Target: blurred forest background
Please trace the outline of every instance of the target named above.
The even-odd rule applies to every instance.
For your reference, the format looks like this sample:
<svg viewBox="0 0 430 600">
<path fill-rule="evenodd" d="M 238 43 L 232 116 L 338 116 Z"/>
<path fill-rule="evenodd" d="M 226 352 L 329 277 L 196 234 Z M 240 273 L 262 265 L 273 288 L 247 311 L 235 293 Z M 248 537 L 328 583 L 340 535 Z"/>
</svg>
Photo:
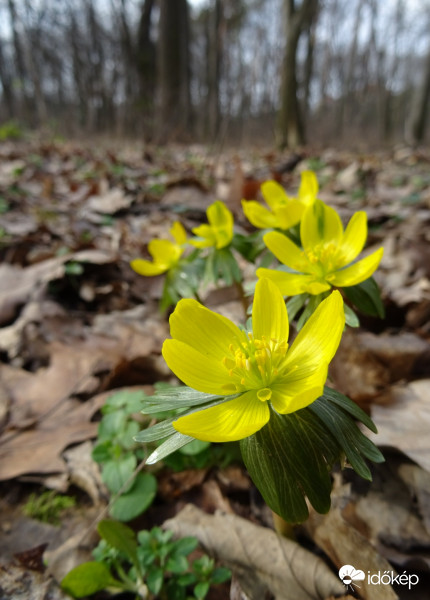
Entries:
<svg viewBox="0 0 430 600">
<path fill-rule="evenodd" d="M 430 93 L 430 1 L 424 0 L 154 0 L 0 0 L 0 122 L 16 121 L 22 127 L 35 128 L 48 127 L 60 135 L 103 134 L 135 137 L 154 142 L 183 141 L 271 144 L 293 148 L 304 143 L 378 146 L 395 142 L 419 143 L 424 141 Z"/>
</svg>

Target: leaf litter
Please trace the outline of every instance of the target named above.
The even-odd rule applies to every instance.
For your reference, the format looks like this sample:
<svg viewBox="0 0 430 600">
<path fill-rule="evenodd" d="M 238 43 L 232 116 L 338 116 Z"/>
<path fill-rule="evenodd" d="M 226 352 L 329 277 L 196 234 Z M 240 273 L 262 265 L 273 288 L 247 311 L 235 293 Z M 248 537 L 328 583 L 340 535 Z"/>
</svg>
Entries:
<svg viewBox="0 0 430 600">
<path fill-rule="evenodd" d="M 141 388 L 171 377 L 160 356 L 162 342 L 168 334 L 167 320 L 156 308 L 162 291 L 160 278 L 141 278 L 128 267 L 129 260 L 143 255 L 150 238 L 165 236 L 178 215 L 188 230 L 202 222 L 207 206 L 215 199 L 223 199 L 234 212 L 238 228 L 244 233 L 251 231 L 240 211 L 240 199 L 256 197 L 261 181 L 274 177 L 290 190 L 297 188 L 300 170 L 313 167 L 311 157 L 227 151 L 217 157 L 200 147 L 155 149 L 129 146 L 112 151 L 69 143 L 6 144 L 1 147 L 0 190 L 6 208 L 0 216 L 0 457 L 0 480 L 22 498 L 29 486 L 42 484 L 63 491 L 79 489 L 83 502 L 101 511 L 107 500 L 96 466 L 88 456 L 97 432 L 97 414 L 111 390 L 133 385 Z M 360 329 L 347 331 L 331 374 L 333 385 L 370 412 L 380 431 L 373 441 L 387 449 L 385 465 L 378 465 L 372 486 L 363 489 L 348 469 L 337 473 L 331 513 L 312 517 L 302 529 L 312 552 L 300 561 L 302 548 L 298 546 L 295 566 L 305 570 L 322 550 L 329 565 L 321 577 L 309 576 L 306 586 L 329 580 L 325 588 L 286 593 L 288 579 L 284 572 L 274 576 L 269 567 L 263 579 L 249 575 L 249 564 L 258 565 L 263 572 L 264 556 L 241 565 L 247 575 L 234 584 L 249 597 L 262 598 L 269 586 L 277 598 L 320 598 L 348 591 L 340 583 L 335 570 L 344 564 L 357 562 L 357 569 L 417 569 L 424 583 L 429 569 L 428 542 L 430 515 L 428 424 L 430 290 L 429 243 L 430 202 L 429 157 L 420 151 L 374 153 L 367 155 L 329 149 L 319 155 L 320 196 L 348 219 L 357 209 L 365 209 L 369 217 L 369 246 L 385 245 L 384 258 L 376 277 L 381 288 L 388 318 L 384 321 L 362 317 Z M 272 518 L 257 497 L 242 466 L 237 465 L 235 476 L 220 468 L 175 473 L 167 469 L 159 473 L 162 494 L 142 518 L 147 527 L 166 520 L 190 535 L 200 521 L 202 539 L 211 531 L 210 518 L 218 518 L 214 543 L 225 548 L 236 514 L 247 519 L 238 530 L 254 520 L 251 538 L 271 534 Z M 241 307 L 232 290 L 209 290 L 208 299 L 211 307 L 240 319 Z M 2 554 L 3 574 L 24 586 L 23 598 L 31 598 L 31 584 L 25 584 L 25 571 Z M 193 522 L 182 520 L 180 509 L 189 501 L 203 510 Z M 410 597 L 402 590 L 379 586 L 380 598 Z M 5 515 L 0 518 L 0 536 L 10 541 Z M 82 519 L 82 535 L 78 533 L 70 548 L 79 548 L 88 520 Z M 60 532 L 56 544 L 51 537 L 46 557 L 62 544 Z M 363 598 L 377 598 L 377 587 L 360 592 Z M 42 590 L 47 581 L 41 573 L 36 585 Z M 41 541 L 28 537 L 28 545 L 36 547 Z M 52 560 L 64 572 L 64 563 Z M 248 576 L 252 589 L 245 589 Z"/>
</svg>

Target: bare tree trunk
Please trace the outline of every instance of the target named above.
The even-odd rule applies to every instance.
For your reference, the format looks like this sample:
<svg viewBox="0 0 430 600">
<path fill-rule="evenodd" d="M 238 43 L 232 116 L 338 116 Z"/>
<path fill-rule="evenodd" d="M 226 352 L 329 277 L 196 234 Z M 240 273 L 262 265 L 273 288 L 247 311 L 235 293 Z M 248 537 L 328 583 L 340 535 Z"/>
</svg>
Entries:
<svg viewBox="0 0 430 600">
<path fill-rule="evenodd" d="M 26 88 L 27 80 L 22 44 L 18 31 L 19 27 L 17 12 L 14 0 L 8 0 L 8 6 L 12 33 L 14 52 L 14 59 L 17 76 L 21 92 L 18 104 L 18 116 L 25 119 L 29 117 L 31 113 L 30 102 Z"/>
<path fill-rule="evenodd" d="M 307 48 L 304 69 L 303 94 L 303 126 L 305 127 L 306 124 L 310 106 L 310 88 L 313 66 L 315 43 L 315 19 L 314 17 L 308 25 L 307 40 Z"/>
<path fill-rule="evenodd" d="M 208 13 L 208 30 L 207 34 L 208 44 L 208 53 L 207 62 L 208 66 L 207 73 L 208 85 L 207 108 L 207 131 L 210 137 L 214 138 L 219 130 L 220 120 L 219 90 L 223 45 L 223 31 L 224 27 L 223 10 L 223 0 L 213 0 L 211 8 Z"/>
<path fill-rule="evenodd" d="M 154 0 L 145 0 L 142 7 L 137 36 L 136 53 L 136 61 L 139 77 L 139 102 L 143 116 L 143 122 L 144 134 L 150 138 L 153 134 L 153 124 L 156 81 L 156 50 L 155 45 L 150 36 L 151 22 L 152 13 L 155 2 Z"/>
<path fill-rule="evenodd" d="M 361 21 L 361 16 L 363 5 L 363 0 L 358 0 L 355 16 L 353 35 L 348 59 L 347 70 L 341 95 L 337 117 L 337 134 L 341 137 L 349 117 L 347 113 L 349 105 L 352 103 L 354 76 L 354 71 L 356 67 L 356 63 L 358 46 L 358 34 Z"/>
<path fill-rule="evenodd" d="M 423 77 L 421 85 L 417 89 L 415 95 L 409 120 L 407 124 L 407 129 L 406 133 L 407 141 L 415 145 L 423 141 L 425 136 L 430 97 L 430 49 L 426 58 Z"/>
<path fill-rule="evenodd" d="M 31 7 L 28 0 L 25 1 L 26 13 L 26 19 L 27 23 L 24 30 L 25 34 L 25 39 L 23 44 L 24 52 L 24 57 L 28 74 L 32 84 L 34 96 L 34 106 L 36 111 L 35 120 L 38 126 L 47 122 L 48 113 L 42 87 L 43 77 L 42 78 L 40 54 L 39 50 L 40 46 L 38 38 L 38 32 L 29 26 Z"/>
<path fill-rule="evenodd" d="M 159 47 L 157 68 L 158 72 L 158 138 L 162 141 L 183 136 L 190 126 L 191 114 L 189 59 L 189 17 L 187 0 L 160 0 Z"/>
<path fill-rule="evenodd" d="M 4 99 L 5 104 L 7 113 L 7 118 L 13 118 L 15 115 L 15 100 L 13 90 L 11 73 L 8 65 L 5 58 L 3 50 L 3 40 L 0 40 L 0 81 L 2 88 L 2 95 Z"/>
<path fill-rule="evenodd" d="M 278 144 L 282 147 L 294 148 L 304 143 L 304 127 L 298 99 L 297 60 L 297 48 L 301 34 L 312 20 L 318 7 L 318 0 L 302 0 L 301 4 L 297 7 L 294 0 L 285 0 L 286 40 L 282 70 L 281 95 L 277 129 Z"/>
</svg>

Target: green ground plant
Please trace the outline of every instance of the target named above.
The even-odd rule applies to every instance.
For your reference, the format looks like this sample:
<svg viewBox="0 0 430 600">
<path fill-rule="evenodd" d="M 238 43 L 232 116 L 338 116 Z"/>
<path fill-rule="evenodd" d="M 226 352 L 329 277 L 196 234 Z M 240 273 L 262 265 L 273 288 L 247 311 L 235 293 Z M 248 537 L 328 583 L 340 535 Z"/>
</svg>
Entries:
<svg viewBox="0 0 430 600">
<path fill-rule="evenodd" d="M 57 526 L 60 522 L 60 517 L 62 512 L 67 509 L 75 506 L 76 502 L 74 498 L 70 496 L 58 494 L 55 490 L 49 490 L 40 494 L 32 492 L 23 508 L 23 512 L 27 516 L 46 523 L 50 523 Z"/>
<path fill-rule="evenodd" d="M 82 598 L 106 589 L 113 589 L 133 592 L 136 598 L 151 600 L 155 598 L 162 600 L 203 600 L 212 585 L 221 583 L 230 579 L 231 573 L 228 569 L 215 566 L 214 560 L 205 555 L 191 561 L 189 555 L 197 548 L 198 542 L 193 536 L 174 540 L 172 531 L 163 531 L 158 527 L 136 533 L 127 526 L 116 521 L 104 520 L 99 523 L 98 531 L 102 539 L 93 552 L 94 561 L 83 563 L 68 573 L 61 583 L 62 588 L 74 598 Z"/>
</svg>

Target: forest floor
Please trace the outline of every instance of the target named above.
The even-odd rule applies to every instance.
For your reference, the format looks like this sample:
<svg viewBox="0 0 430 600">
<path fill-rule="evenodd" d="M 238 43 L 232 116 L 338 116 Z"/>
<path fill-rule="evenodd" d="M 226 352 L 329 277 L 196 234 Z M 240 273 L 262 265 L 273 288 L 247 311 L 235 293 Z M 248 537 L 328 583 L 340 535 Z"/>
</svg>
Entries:
<svg viewBox="0 0 430 600">
<path fill-rule="evenodd" d="M 330 371 L 332 384 L 370 413 L 379 430 L 378 435 L 368 434 L 385 455 L 386 463 L 371 466 L 373 483 L 360 480 L 351 469 L 336 470 L 333 477 L 332 510 L 326 515 L 311 514 L 309 520 L 295 529 L 298 545 L 323 561 L 335 577 L 328 582 L 329 594 L 319 592 L 319 572 L 308 566 L 306 589 L 293 600 L 346 596 L 374 600 L 396 598 L 424 599 L 428 597 L 430 546 L 430 152 L 400 148 L 391 151 L 361 154 L 330 149 L 315 155 L 308 149 L 295 162 L 290 155 L 254 150 L 213 154 L 201 146 L 160 148 L 124 147 L 100 148 L 75 143 L 3 142 L 0 146 L 0 588 L 0 598 L 67 598 L 55 584 L 73 567 L 89 558 L 98 538 L 95 526 L 110 498 L 91 453 L 98 432 L 100 410 L 109 396 L 123 389 L 151 393 L 156 382 L 175 382 L 161 357 L 161 344 L 169 336 L 168 317 L 158 309 L 163 277 L 142 278 L 129 267 L 130 260 L 145 255 L 145 246 L 153 237 L 167 237 L 171 223 L 179 218 L 188 231 L 206 220 L 205 209 L 216 199 L 224 200 L 235 215 L 235 229 L 246 234 L 253 230 L 242 214 L 240 200 L 256 196 L 260 182 L 276 177 L 292 195 L 297 189 L 302 168 L 317 172 L 321 199 L 337 209 L 345 221 L 357 210 L 367 210 L 369 225 L 368 248 L 385 247 L 383 261 L 375 276 L 381 290 L 387 318 L 360 317 L 361 327 L 346 330 Z M 230 528 L 204 521 L 208 515 L 239 516 L 259 527 L 248 534 L 243 530 L 241 569 L 234 571 L 231 597 L 228 584 L 215 585 L 208 598 L 262 598 L 277 577 L 280 598 L 289 598 L 284 554 L 265 566 L 246 554 L 246 535 L 263 540 L 274 520 L 239 461 L 227 456 L 217 465 L 209 456 L 204 464 L 188 459 L 179 465 L 152 469 L 157 479 L 157 494 L 151 506 L 130 524 L 135 530 L 148 529 L 176 517 L 188 503 L 198 508 L 202 529 L 221 537 L 218 547 L 228 546 L 232 532 L 242 528 L 241 521 L 231 521 Z M 366 581 L 348 588 L 336 580 L 338 568 L 349 563 L 367 573 L 417 574 L 417 585 L 368 585 Z M 246 319 L 235 286 L 201 291 L 206 305 L 240 323 Z M 40 495 L 48 489 L 73 498 L 76 504 L 43 522 L 28 507 L 31 493 Z"/>
</svg>

